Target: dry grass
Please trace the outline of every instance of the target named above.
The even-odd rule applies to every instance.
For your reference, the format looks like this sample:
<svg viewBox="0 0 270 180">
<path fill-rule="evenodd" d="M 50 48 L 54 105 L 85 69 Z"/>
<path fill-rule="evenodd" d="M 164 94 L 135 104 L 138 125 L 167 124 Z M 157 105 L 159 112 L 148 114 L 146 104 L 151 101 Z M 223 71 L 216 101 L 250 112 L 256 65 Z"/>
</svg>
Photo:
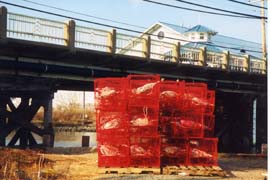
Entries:
<svg viewBox="0 0 270 180">
<path fill-rule="evenodd" d="M 0 179 L 3 180 L 76 180 L 89 180 L 96 179 L 109 180 L 113 179 L 120 180 L 140 179 L 163 180 L 190 179 L 194 179 L 198 180 L 203 179 L 224 179 L 220 177 L 198 177 L 170 175 L 135 175 L 137 174 L 129 175 L 109 175 L 111 174 L 104 175 L 100 175 L 97 173 L 98 169 L 97 164 L 97 154 L 95 150 L 83 150 L 85 154 L 80 154 L 80 150 L 78 149 L 70 151 L 66 151 L 67 154 L 58 154 L 64 151 L 61 149 L 56 149 L 47 150 L 46 153 L 39 151 L 7 149 L 0 149 Z M 262 173 L 266 173 L 267 163 L 266 157 L 264 158 L 220 157 L 219 163 L 223 169 L 231 172 L 231 176 L 225 179 L 229 179 L 236 180 L 240 179 L 251 180 L 263 179 Z"/>
<path fill-rule="evenodd" d="M 57 124 L 85 124 L 90 122 L 95 121 L 95 112 L 93 108 L 89 105 L 86 106 L 85 111 L 85 113 L 83 108 L 80 104 L 74 103 L 70 103 L 65 105 L 57 105 L 53 110 L 53 122 Z M 33 122 L 42 122 L 44 110 L 45 109 L 41 108 L 40 109 L 37 113 L 33 119 Z M 85 116 L 83 119 L 83 114 L 85 114 Z"/>
</svg>

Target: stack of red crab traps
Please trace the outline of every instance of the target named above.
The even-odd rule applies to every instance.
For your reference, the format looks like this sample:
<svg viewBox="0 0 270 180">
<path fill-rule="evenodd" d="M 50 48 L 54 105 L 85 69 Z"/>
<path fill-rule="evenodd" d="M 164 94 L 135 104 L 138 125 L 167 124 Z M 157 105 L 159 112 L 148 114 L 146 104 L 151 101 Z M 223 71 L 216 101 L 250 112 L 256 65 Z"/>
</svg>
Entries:
<svg viewBox="0 0 270 180">
<path fill-rule="evenodd" d="M 130 75 L 126 78 L 101 78 L 95 80 L 95 105 L 97 114 L 96 119 L 96 124 L 98 147 L 98 167 L 158 167 L 168 165 L 217 165 L 217 138 L 209 138 L 213 135 L 214 125 L 214 116 L 215 92 L 208 90 L 206 84 L 202 83 L 189 83 L 174 81 L 160 81 L 160 75 Z"/>
<path fill-rule="evenodd" d="M 183 81 L 179 82 L 175 81 L 160 81 L 160 112 L 159 123 L 161 139 L 161 166 L 172 165 L 203 165 L 208 166 L 217 165 L 217 138 L 212 138 L 214 130 L 214 117 L 215 91 L 208 90 L 206 83 L 188 83 Z"/>
</svg>

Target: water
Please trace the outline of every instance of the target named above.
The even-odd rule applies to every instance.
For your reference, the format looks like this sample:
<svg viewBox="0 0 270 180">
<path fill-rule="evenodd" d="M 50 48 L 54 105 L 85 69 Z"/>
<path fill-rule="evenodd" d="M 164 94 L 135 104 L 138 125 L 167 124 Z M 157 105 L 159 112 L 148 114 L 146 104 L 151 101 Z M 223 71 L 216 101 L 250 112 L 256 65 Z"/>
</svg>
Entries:
<svg viewBox="0 0 270 180">
<path fill-rule="evenodd" d="M 82 136 L 90 136 L 90 141 L 89 146 L 92 147 L 97 145 L 96 140 L 96 132 L 55 132 L 55 140 L 54 147 L 81 147 Z M 42 137 L 39 136 L 33 133 L 34 138 L 35 138 L 38 143 L 42 143 Z M 15 133 L 16 132 L 12 132 L 7 138 L 6 143 L 10 143 L 9 142 L 14 135 Z M 19 145 L 19 142 L 17 142 L 16 145 Z"/>
</svg>

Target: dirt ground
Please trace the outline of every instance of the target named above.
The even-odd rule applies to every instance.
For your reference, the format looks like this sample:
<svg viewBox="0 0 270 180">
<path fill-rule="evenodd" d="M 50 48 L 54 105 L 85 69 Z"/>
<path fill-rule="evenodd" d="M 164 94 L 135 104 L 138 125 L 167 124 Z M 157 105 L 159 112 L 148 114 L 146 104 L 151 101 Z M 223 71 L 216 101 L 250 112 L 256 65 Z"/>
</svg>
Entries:
<svg viewBox="0 0 270 180">
<path fill-rule="evenodd" d="M 109 180 L 137 180 L 141 179 L 150 180 L 160 180 L 193 179 L 197 180 L 202 179 L 209 179 L 213 180 L 218 179 L 229 179 L 235 180 L 239 179 L 248 180 L 264 180 L 262 173 L 266 173 L 267 165 L 267 161 L 266 157 L 245 157 L 233 155 L 220 155 L 219 160 L 219 165 L 229 173 L 229 177 L 224 178 L 218 177 L 194 177 L 175 175 L 116 175 L 118 174 L 110 175 L 102 175 L 98 174 L 97 159 L 97 154 L 95 149 L 84 148 L 86 149 L 79 148 L 79 149 L 74 148 L 66 149 L 57 148 L 55 149 L 51 149 L 44 151 L 23 150 L 5 149 L 0 149 L 0 179 L 9 180 L 57 180 Z"/>
</svg>

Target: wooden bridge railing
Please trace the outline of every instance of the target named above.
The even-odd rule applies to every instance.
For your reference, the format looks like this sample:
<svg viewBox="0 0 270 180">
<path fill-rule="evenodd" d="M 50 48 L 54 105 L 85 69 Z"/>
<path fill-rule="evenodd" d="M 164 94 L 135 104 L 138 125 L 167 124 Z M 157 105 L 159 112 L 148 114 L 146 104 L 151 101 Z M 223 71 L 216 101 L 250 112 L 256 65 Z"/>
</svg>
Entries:
<svg viewBox="0 0 270 180">
<path fill-rule="evenodd" d="M 204 48 L 193 48 L 182 45 L 178 42 L 177 44 L 162 41 L 154 40 L 148 35 L 143 34 L 138 36 L 119 33 L 114 29 L 110 31 L 89 27 L 77 26 L 75 21 L 71 20 L 65 23 L 46 19 L 12 13 L 8 13 L 6 7 L 0 7 L 0 38 L 11 38 L 67 46 L 71 49 L 76 48 L 88 49 L 110 53 L 117 54 L 140 57 L 148 59 L 153 59 L 183 64 L 189 64 L 193 66 L 204 66 L 208 68 L 212 68 L 224 70 L 256 74 L 266 74 L 266 60 L 261 59 L 245 55 L 240 55 L 232 54 L 229 52 L 212 52 Z"/>
</svg>

